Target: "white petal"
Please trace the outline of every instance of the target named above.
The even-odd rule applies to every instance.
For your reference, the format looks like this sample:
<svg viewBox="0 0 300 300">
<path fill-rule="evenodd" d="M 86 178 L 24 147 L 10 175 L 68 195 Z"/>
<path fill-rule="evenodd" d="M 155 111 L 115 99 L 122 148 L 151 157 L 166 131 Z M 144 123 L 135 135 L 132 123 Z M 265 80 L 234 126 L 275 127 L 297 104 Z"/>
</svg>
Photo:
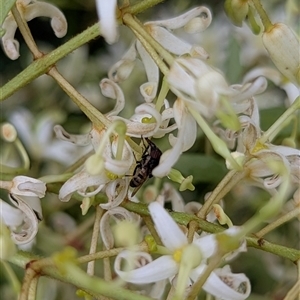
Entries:
<svg viewBox="0 0 300 300">
<path fill-rule="evenodd" d="M 155 62 L 154 61 L 139 41 L 138 41 L 136 45 L 138 51 L 146 71 L 148 81 L 151 82 L 158 84 L 159 78 L 159 69 Z"/>
<path fill-rule="evenodd" d="M 156 97 L 157 89 L 158 85 L 157 82 L 146 82 L 140 86 L 140 91 L 145 101 L 146 102 L 148 103 L 154 101 L 152 100 Z"/>
<path fill-rule="evenodd" d="M 114 108 L 110 112 L 106 114 L 107 117 L 115 115 L 118 115 L 123 109 L 125 105 L 125 98 L 122 90 L 118 84 L 111 80 L 106 78 L 105 77 L 102 81 L 101 79 L 100 85 L 101 91 L 104 96 L 109 98 L 116 99 L 116 103 Z"/>
<path fill-rule="evenodd" d="M 101 32 L 107 43 L 111 44 L 117 41 L 118 37 L 117 26 L 116 17 L 116 13 L 117 1 L 115 0 L 105 1 L 107 0 L 96 0 L 96 3 L 98 15 L 100 20 L 101 28 L 100 27 Z"/>
<path fill-rule="evenodd" d="M 86 146 L 90 144 L 90 134 L 83 134 L 81 135 L 71 134 L 66 131 L 65 131 L 63 127 L 59 125 L 55 125 L 53 128 L 57 138 L 63 141 L 67 141 L 74 144 L 82 146 Z"/>
<path fill-rule="evenodd" d="M 142 284 L 156 282 L 170 277 L 175 275 L 178 270 L 178 266 L 176 262 L 172 258 L 171 256 L 167 255 L 162 256 L 154 261 L 150 262 L 146 265 L 131 271 L 121 271 L 120 267 L 122 258 L 126 258 L 130 260 L 130 254 L 122 252 L 118 255 L 115 261 L 115 266 L 114 264 L 115 271 L 119 277 L 123 279 L 124 281 L 133 283 L 138 284 Z M 145 257 L 148 253 L 144 253 Z"/>
<path fill-rule="evenodd" d="M 224 277 L 224 281 L 216 274 L 217 270 L 214 272 L 212 272 L 203 286 L 204 290 L 209 293 L 216 297 L 226 300 L 243 300 L 249 297 L 251 291 L 251 287 L 249 279 L 242 273 L 238 274 L 229 273 L 225 274 L 219 274 Z M 229 284 L 234 286 L 233 287 L 228 285 Z M 224 282 L 225 280 L 228 284 Z M 240 292 L 236 290 L 242 291 Z"/>
<path fill-rule="evenodd" d="M 100 230 L 101 238 L 106 248 L 109 249 L 113 248 L 114 244 L 114 239 L 111 228 L 111 219 L 116 220 L 114 221 L 118 222 L 126 220 L 132 222 L 138 222 L 139 218 L 134 214 L 121 207 L 114 207 L 106 212 L 102 217 L 100 223 Z"/>
<path fill-rule="evenodd" d="M 156 202 L 152 202 L 149 206 L 149 210 L 157 231 L 163 243 L 169 250 L 173 251 L 187 245 L 187 238 L 181 230 L 177 224 L 172 218 L 160 204 Z"/>
<path fill-rule="evenodd" d="M 192 47 L 191 45 L 180 39 L 171 33 L 166 29 L 165 28 L 151 25 L 148 25 L 149 31 L 152 37 L 156 40 L 167 50 L 172 53 L 176 55 L 182 55 L 190 52 Z"/>
<path fill-rule="evenodd" d="M 33 240 L 36 235 L 38 231 L 38 223 L 42 216 L 41 216 L 40 212 L 36 211 L 30 207 L 24 199 L 15 195 L 10 194 L 9 197 L 10 201 L 16 206 L 23 212 L 25 216 L 23 220 L 24 222 L 22 226 L 21 231 L 16 232 L 12 232 L 11 234 L 15 244 L 26 244 Z"/>
<path fill-rule="evenodd" d="M 235 274 L 231 273 L 230 268 L 226 268 L 226 266 L 222 269 L 218 269 L 212 272 L 204 284 L 203 289 L 208 293 L 220 299 L 225 300 L 243 300 L 247 298 L 250 294 L 251 290 L 251 286 L 248 278 L 243 274 Z M 191 272 L 190 276 L 195 282 L 199 278 L 206 268 L 206 265 L 202 265 L 195 269 Z M 219 276 L 225 277 L 223 282 Z M 225 281 L 233 286 L 233 288 L 225 283 Z M 235 291 L 239 289 L 241 292 Z"/>
<path fill-rule="evenodd" d="M 257 94 L 264 92 L 267 87 L 267 80 L 263 77 L 259 76 L 261 77 L 256 78 L 253 82 L 245 84 L 236 96 L 232 97 L 232 101 L 235 102 L 239 102 L 239 101 L 247 99 Z"/>
<path fill-rule="evenodd" d="M 162 26 L 172 30 L 173 29 L 177 29 L 182 27 L 189 22 L 189 21 L 202 14 L 204 19 L 210 19 L 211 21 L 211 14 L 208 8 L 204 7 L 205 6 L 201 6 L 190 10 L 183 14 L 174 18 L 158 21 L 154 21 L 144 24 L 154 24 L 157 26 Z"/>
<path fill-rule="evenodd" d="M 10 192 L 17 195 L 26 196 L 37 196 L 41 198 L 45 196 L 46 188 L 46 184 L 40 180 L 33 178 L 25 176 L 16 176 L 12 181 L 13 186 L 10 190 Z"/>
<path fill-rule="evenodd" d="M 216 240 L 215 235 L 211 234 L 209 234 L 193 241 L 193 245 L 194 243 L 201 251 L 204 260 L 210 257 L 216 252 L 218 245 L 217 241 Z"/>
<path fill-rule="evenodd" d="M 59 192 L 59 199 L 64 202 L 65 202 L 69 201 L 73 193 L 79 190 L 84 190 L 89 187 L 96 186 L 98 186 L 105 183 L 109 181 L 109 180 L 104 174 L 98 175 L 93 176 L 84 171 L 81 171 L 81 172 L 75 175 L 64 183 Z"/>
<path fill-rule="evenodd" d="M 42 17 L 47 17 L 51 18 L 51 26 L 56 36 L 60 38 L 65 36 L 67 32 L 67 22 L 64 15 L 63 14 L 58 8 L 51 4 L 43 2 L 36 2 L 26 6 L 24 16 L 27 22 L 37 17 L 44 16 Z"/>
<path fill-rule="evenodd" d="M 2 27 L 5 31 L 5 33 L 1 39 L 3 47 L 3 48 L 6 54 L 10 59 L 15 60 L 20 56 L 19 51 L 19 43 L 18 41 L 14 39 L 14 37 L 17 27 L 17 25 L 12 15 L 11 14 L 6 17 L 6 18 L 3 23 Z"/>
<path fill-rule="evenodd" d="M 22 224 L 24 217 L 24 215 L 21 210 L 18 209 L 13 207 L 1 199 L 0 200 L 0 220 L 6 225 L 10 227 L 16 227 Z"/>
<path fill-rule="evenodd" d="M 183 139 L 183 143 L 182 152 L 186 151 L 191 148 L 194 144 L 196 139 L 197 133 L 197 125 L 195 120 L 191 114 L 187 112 L 185 105 L 183 100 L 179 99 L 178 98 L 174 104 L 174 116 L 178 129 L 184 131 L 184 133 L 182 133 Z"/>
<path fill-rule="evenodd" d="M 136 56 L 137 54 L 135 46 L 135 43 L 132 43 L 130 47 L 121 60 L 116 63 L 109 69 L 108 76 L 110 80 L 112 80 L 117 83 L 123 81 L 127 79 L 131 73 L 135 65 Z"/>
<path fill-rule="evenodd" d="M 127 193 L 128 187 L 128 177 L 125 179 L 118 179 L 113 181 L 108 184 L 106 190 L 106 194 L 108 198 L 108 203 L 102 204 L 99 205 L 104 209 L 108 210 L 113 208 L 119 206 L 123 200 L 124 200 Z"/>
</svg>

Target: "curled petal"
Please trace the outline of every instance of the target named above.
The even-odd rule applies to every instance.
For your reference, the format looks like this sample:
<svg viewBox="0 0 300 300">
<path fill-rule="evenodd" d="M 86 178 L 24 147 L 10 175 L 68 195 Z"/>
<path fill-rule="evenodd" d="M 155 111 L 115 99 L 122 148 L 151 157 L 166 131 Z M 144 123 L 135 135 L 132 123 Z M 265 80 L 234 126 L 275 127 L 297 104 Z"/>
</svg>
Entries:
<svg viewBox="0 0 300 300">
<path fill-rule="evenodd" d="M 156 202 L 152 202 L 149 206 L 149 210 L 157 231 L 163 243 L 169 250 L 173 251 L 187 245 L 187 238 L 176 223 L 172 218 L 160 204 Z"/>
<path fill-rule="evenodd" d="M 204 7 L 202 7 L 202 10 L 200 14 L 200 17 L 196 17 L 192 19 L 187 23 L 185 24 L 184 28 L 187 33 L 192 34 L 204 31 L 210 24 L 212 20 L 212 16 L 210 10 Z"/>
<path fill-rule="evenodd" d="M 155 26 L 151 24 L 152 25 L 148 25 L 149 31 L 149 32 L 153 38 L 159 42 L 163 47 L 172 53 L 176 55 L 182 55 L 188 53 L 190 53 L 192 46 L 186 42 L 180 39 L 174 35 L 166 29 L 158 26 Z"/>
<path fill-rule="evenodd" d="M 256 78 L 253 82 L 244 84 L 237 94 L 235 94 L 237 95 L 232 97 L 232 101 L 235 102 L 239 102 L 239 101 L 247 99 L 257 94 L 259 94 L 263 92 L 267 87 L 267 81 L 265 78 L 260 76 L 261 77 Z"/>
<path fill-rule="evenodd" d="M 28 21 L 29 21 L 37 17 L 38 17 L 42 16 L 51 18 L 51 26 L 56 36 L 60 38 L 64 36 L 66 36 L 65 35 L 67 31 L 67 22 L 64 15 L 63 14 L 58 8 L 51 4 L 39 1 L 32 4 L 30 4 L 25 8 L 25 12 L 24 16 L 27 22 Z"/>
<path fill-rule="evenodd" d="M 14 39 L 14 37 L 17 27 L 17 25 L 12 15 L 10 13 L 3 23 L 2 27 L 5 31 L 5 33 L 1 39 L 3 47 L 4 50 L 6 54 L 10 59 L 15 60 L 20 56 L 19 51 L 19 45 L 18 41 Z"/>
<path fill-rule="evenodd" d="M 280 176 L 276 175 L 273 176 L 268 178 L 265 178 L 263 182 L 263 183 L 265 187 L 265 188 L 270 189 L 274 189 L 278 187 L 282 182 L 282 178 Z"/>
<path fill-rule="evenodd" d="M 211 294 L 217 297 L 221 297 L 222 299 L 229 300 L 241 300 L 245 299 L 249 296 L 251 291 L 251 287 L 249 279 L 242 273 L 236 274 L 231 273 L 230 269 L 227 265 L 222 269 L 218 269 L 213 272 L 212 273 L 204 285 L 204 289 Z"/>
<path fill-rule="evenodd" d="M 59 192 L 59 199 L 64 202 L 65 202 L 69 201 L 73 193 L 77 191 L 81 190 L 85 191 L 88 187 L 104 185 L 105 183 L 109 181 L 109 180 L 104 174 L 98 175 L 91 175 L 84 171 L 81 171 L 65 182 L 61 188 Z"/>
<path fill-rule="evenodd" d="M 11 193 L 16 195 L 27 196 L 37 196 L 41 198 L 45 196 L 46 188 L 46 184 L 40 180 L 25 176 L 16 176 L 12 181 L 12 186 L 10 190 Z"/>
<path fill-rule="evenodd" d="M 152 102 L 152 101 L 155 97 L 157 92 L 157 82 L 146 82 L 140 86 L 140 91 L 143 97 L 147 103 Z"/>
<path fill-rule="evenodd" d="M 104 96 L 109 98 L 116 99 L 116 103 L 114 108 L 113 109 L 113 110 L 106 114 L 107 117 L 114 116 L 118 115 L 123 109 L 125 105 L 125 98 L 122 89 L 113 81 L 109 79 L 105 78 L 100 83 L 100 85 L 101 91 Z"/>
<path fill-rule="evenodd" d="M 153 21 L 145 24 L 155 24 L 156 26 L 160 26 L 165 27 L 171 30 L 180 28 L 187 24 L 187 23 L 193 19 L 198 16 L 201 16 L 204 20 L 206 19 L 211 21 L 212 17 L 209 9 L 205 7 L 201 6 L 190 10 L 187 12 L 177 17 L 165 20 L 157 21 Z"/>
<path fill-rule="evenodd" d="M 106 212 L 101 219 L 100 224 L 100 229 L 101 237 L 106 248 L 109 249 L 113 248 L 114 244 L 114 238 L 111 229 L 111 219 L 112 219 L 117 222 L 120 222 L 126 220 L 130 222 L 138 222 L 140 218 L 136 215 L 132 213 L 121 207 L 114 207 Z"/>
<path fill-rule="evenodd" d="M 22 9 L 23 15 L 25 20 L 28 21 L 32 20 L 34 18 L 42 16 L 51 18 L 51 26 L 53 29 L 56 36 L 60 38 L 66 35 L 67 29 L 67 22 L 62 12 L 58 8 L 53 5 L 43 2 L 35 2 L 31 3 L 28 1 L 21 4 L 23 5 Z M 7 30 L 2 39 L 3 47 L 5 52 L 9 58 L 14 60 L 19 57 L 19 44 L 14 38 L 15 33 L 17 25 L 12 15 L 9 15 L 5 20 L 3 24 L 3 29 Z"/>
<path fill-rule="evenodd" d="M 127 194 L 128 184 L 128 180 L 126 179 L 119 179 L 112 181 L 107 185 L 106 190 L 106 194 L 108 198 L 108 203 L 104 204 L 100 204 L 100 206 L 104 209 L 108 210 L 113 208 L 119 206 L 121 203 L 125 198 Z"/>
<path fill-rule="evenodd" d="M 220 299 L 229 300 L 243 300 L 249 297 L 251 291 L 251 287 L 249 279 L 242 273 L 238 274 L 233 274 L 228 266 L 226 266 L 222 269 L 217 269 L 211 273 L 202 288 L 208 293 Z M 195 281 L 199 278 L 206 268 L 206 265 L 202 265 L 197 268 L 191 273 L 191 278 Z"/>
<path fill-rule="evenodd" d="M 162 256 L 156 260 L 152 261 L 151 257 L 148 253 L 140 252 L 135 253 L 127 251 L 122 251 L 116 258 L 114 266 L 115 271 L 118 275 L 121 278 L 125 281 L 137 284 L 142 284 L 156 282 L 170 277 L 175 275 L 178 269 L 178 266 L 171 256 L 167 255 Z M 136 269 L 127 271 L 121 271 L 121 264 L 123 259 L 127 260 L 129 264 L 133 261 L 144 259 L 148 260 L 148 264 Z"/>
<path fill-rule="evenodd" d="M 63 127 L 59 125 L 55 125 L 53 128 L 57 138 L 64 141 L 67 141 L 74 144 L 82 146 L 86 146 L 90 144 L 90 134 L 85 134 L 81 135 L 71 134 L 66 131 L 65 131 Z"/>
<path fill-rule="evenodd" d="M 31 201 L 30 205 L 28 204 L 29 200 L 33 200 L 33 198 L 30 199 L 29 197 L 25 200 L 26 197 L 22 198 L 12 194 L 10 194 L 9 197 L 10 201 L 24 213 L 23 225 L 20 231 L 11 233 L 13 241 L 17 244 L 26 244 L 33 240 L 36 235 L 38 231 L 38 222 L 42 219 L 40 203 L 39 200 L 36 201 Z M 32 208 L 32 206 L 40 207 L 37 209 Z M 38 205 L 37 201 L 39 202 Z"/>
<path fill-rule="evenodd" d="M 132 43 L 132 44 L 121 60 L 114 64 L 109 70 L 108 75 L 109 79 L 117 83 L 123 81 L 127 79 L 131 73 L 135 65 L 135 62 L 137 54 L 135 46 L 135 43 Z"/>
</svg>

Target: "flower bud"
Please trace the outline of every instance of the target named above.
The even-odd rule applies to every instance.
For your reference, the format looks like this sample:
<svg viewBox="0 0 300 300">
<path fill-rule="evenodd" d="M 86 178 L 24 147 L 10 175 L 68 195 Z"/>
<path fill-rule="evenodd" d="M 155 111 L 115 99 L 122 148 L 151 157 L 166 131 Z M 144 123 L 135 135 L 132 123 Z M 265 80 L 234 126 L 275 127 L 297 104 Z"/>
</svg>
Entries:
<svg viewBox="0 0 300 300">
<path fill-rule="evenodd" d="M 233 23 L 235 25 L 239 27 L 243 26 L 242 25 L 242 23 L 245 19 L 248 13 L 249 8 L 247 0 L 226 0 L 224 5 L 225 11 L 227 15 Z"/>
<path fill-rule="evenodd" d="M 292 30 L 286 25 L 282 23 L 276 23 L 269 30 L 264 32 L 262 36 L 263 43 L 265 47 L 268 52 L 270 57 L 275 65 L 283 75 L 287 77 L 291 81 L 299 85 L 300 81 L 299 60 L 300 60 L 299 49 L 300 45 L 299 40 Z"/>
<path fill-rule="evenodd" d="M 17 136 L 17 132 L 15 128 L 12 124 L 8 123 L 4 123 L 1 127 L 1 134 L 2 138 L 8 142 L 14 142 L 16 140 Z"/>
</svg>

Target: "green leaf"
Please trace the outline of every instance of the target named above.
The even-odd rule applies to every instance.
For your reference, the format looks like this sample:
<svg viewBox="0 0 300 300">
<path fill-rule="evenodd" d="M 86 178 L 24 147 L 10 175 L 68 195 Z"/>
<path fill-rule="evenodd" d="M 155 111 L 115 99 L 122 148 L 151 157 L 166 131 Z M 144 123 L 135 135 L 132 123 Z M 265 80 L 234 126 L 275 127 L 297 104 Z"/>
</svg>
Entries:
<svg viewBox="0 0 300 300">
<path fill-rule="evenodd" d="M 5 30 L 2 27 L 4 21 L 8 13 L 11 9 L 14 4 L 15 4 L 16 0 L 1 0 L 0 15 L 0 27 L 1 25 L 0 32 L 0 37 L 1 37 L 5 34 Z"/>
<path fill-rule="evenodd" d="M 186 153 L 182 154 L 179 160 L 174 167 L 179 170 L 185 177 L 193 174 L 193 184 L 196 184 L 200 182 L 210 182 L 217 183 L 225 176 L 228 171 L 225 166 L 225 162 L 220 161 L 215 158 L 195 153 Z"/>
</svg>

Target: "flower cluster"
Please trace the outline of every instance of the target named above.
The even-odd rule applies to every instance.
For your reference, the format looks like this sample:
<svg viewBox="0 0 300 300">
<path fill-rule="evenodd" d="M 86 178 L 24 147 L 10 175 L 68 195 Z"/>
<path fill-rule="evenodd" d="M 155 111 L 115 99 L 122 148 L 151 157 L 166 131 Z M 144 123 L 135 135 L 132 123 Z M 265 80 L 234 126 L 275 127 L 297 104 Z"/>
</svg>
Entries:
<svg viewBox="0 0 300 300">
<path fill-rule="evenodd" d="M 152 0 L 136 3 L 96 0 L 94 9 L 100 21 L 52 52 L 45 54 L 38 49 L 27 22 L 37 17 L 49 17 L 56 37 L 65 37 L 68 25 L 64 14 L 54 5 L 36 0 L 18 0 L 5 3 L 6 16 L 0 19 L 2 49 L 12 61 L 20 57 L 19 42 L 14 38 L 18 27 L 35 61 L 4 86 L 0 93 L 5 99 L 43 73 L 49 75 L 78 107 L 74 109 L 49 83 L 45 96 L 46 85 L 37 83 L 39 93 L 18 94 L 24 103 L 31 97 L 35 100 L 25 107 L 9 107 L 1 127 L 1 189 L 6 191 L 0 198 L 0 244 L 1 260 L 26 267 L 25 277 L 19 299 L 34 299 L 38 277 L 44 275 L 68 282 L 78 287 L 80 295 L 118 299 L 196 299 L 202 292 L 215 299 L 232 300 L 246 300 L 257 287 L 251 285 L 244 254 L 238 258 L 238 254 L 253 246 L 295 262 L 299 260 L 299 252 L 294 244 L 283 246 L 264 242 L 265 235 L 299 216 L 300 158 L 297 111 L 300 107 L 299 39 L 289 26 L 282 22 L 272 23 L 260 1 L 225 0 L 226 16 L 213 18 L 209 8 L 201 5 L 172 18 L 169 9 L 165 19 L 142 22 L 136 14 L 161 1 Z M 97 58 L 87 56 L 91 49 L 85 48 L 69 63 L 64 64 L 62 74 L 58 60 L 96 37 L 100 34 L 110 46 L 127 37 L 123 27 L 130 30 L 135 36 L 125 51 L 116 58 L 97 88 L 93 87 L 93 95 L 83 87 L 99 74 Z M 212 161 L 227 174 L 223 179 L 210 182 L 198 167 L 200 160 L 213 176 L 220 178 Z M 266 127 L 261 108 L 276 109 L 279 103 L 282 110 L 278 117 L 271 116 Z M 51 247 L 33 244 L 50 233 L 55 241 Z M 37 259 L 36 255 L 18 253 L 17 248 L 42 252 L 50 259 Z M 260 47 L 253 47 L 252 34 L 244 28 L 245 24 L 258 36 Z M 287 293 L 286 299 L 292 299 L 300 285 L 296 283 Z M 89 122 L 77 122 L 79 110 L 85 114 Z M 260 209 L 254 212 L 253 203 L 256 198 L 261 198 Z M 94 267 L 98 259 L 103 259 L 103 272 Z M 237 259 L 232 271 L 227 261 Z M 87 262 L 87 272 L 77 266 Z M 187 163 L 180 169 L 180 160 L 185 158 Z M 236 211 L 235 205 L 242 207 L 243 215 Z M 49 104 L 52 98 L 60 98 L 54 105 Z M 233 31 L 228 19 L 239 28 Z M 15 281 L 12 270 L 7 267 L 7 272 Z M 45 112 L 33 114 L 42 107 Z M 239 56 L 229 52 L 241 51 Z M 87 236 L 91 242 L 87 250 Z M 72 245 L 56 252 L 64 245 Z M 220 57 L 214 57 L 219 50 Z"/>
</svg>

